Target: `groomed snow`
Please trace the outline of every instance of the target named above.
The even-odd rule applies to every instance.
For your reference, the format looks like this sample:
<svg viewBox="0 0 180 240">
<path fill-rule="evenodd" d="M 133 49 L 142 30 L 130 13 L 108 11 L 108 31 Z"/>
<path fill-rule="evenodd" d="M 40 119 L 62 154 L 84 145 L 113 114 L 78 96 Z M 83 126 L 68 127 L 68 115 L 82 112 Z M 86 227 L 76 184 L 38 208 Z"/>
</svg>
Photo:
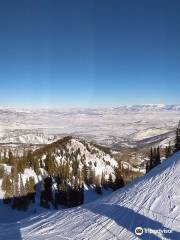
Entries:
<svg viewBox="0 0 180 240">
<path fill-rule="evenodd" d="M 13 240 L 19 239 L 30 240 L 63 240 L 67 239 L 80 240 L 105 240 L 118 239 L 122 240 L 135 239 L 151 240 L 162 239 L 167 239 L 180 240 L 180 151 L 147 174 L 124 188 L 113 193 L 107 197 L 89 204 L 86 204 L 81 207 L 75 208 L 68 210 L 51 211 L 35 215 L 24 220 L 9 224 L 0 224 L 0 239 Z M 137 226 L 156 230 L 156 233 L 145 233 L 139 237 L 134 232 Z M 157 230 L 165 231 L 167 233 L 157 233 Z"/>
</svg>

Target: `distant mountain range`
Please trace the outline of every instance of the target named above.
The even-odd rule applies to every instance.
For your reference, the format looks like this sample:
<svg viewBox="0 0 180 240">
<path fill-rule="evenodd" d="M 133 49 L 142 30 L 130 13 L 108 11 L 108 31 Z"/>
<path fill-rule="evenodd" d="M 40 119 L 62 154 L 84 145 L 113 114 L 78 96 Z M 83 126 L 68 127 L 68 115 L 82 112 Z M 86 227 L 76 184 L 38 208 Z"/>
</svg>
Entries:
<svg viewBox="0 0 180 240">
<path fill-rule="evenodd" d="M 135 105 L 123 105 L 116 107 L 94 107 L 90 108 L 80 107 L 74 108 L 76 107 L 70 108 L 60 108 L 62 107 L 56 108 L 24 108 L 6 107 L 0 106 L 0 111 L 5 112 L 3 113 L 12 112 L 28 114 L 34 112 L 40 111 L 41 112 L 54 112 L 52 113 L 58 112 L 56 113 L 63 112 L 75 112 L 79 111 L 79 112 L 83 111 L 94 112 L 92 111 L 105 110 L 124 110 L 137 111 L 141 110 L 150 111 L 154 110 L 155 111 L 160 111 L 164 110 L 173 111 L 180 111 L 180 104 L 139 104 Z"/>
<path fill-rule="evenodd" d="M 123 106 L 115 108 L 116 109 L 121 110 L 138 111 L 180 111 L 180 104 L 173 105 L 157 104 L 146 104 L 142 105 L 138 105 L 124 106 Z"/>
<path fill-rule="evenodd" d="M 25 144 L 45 144 L 49 143 L 55 139 L 70 135 L 117 149 L 122 148 L 128 148 L 149 146 L 154 143 L 161 144 L 162 141 L 165 145 L 173 140 L 174 132 L 179 121 L 180 117 L 180 105 L 149 104 L 147 105 L 141 105 L 123 106 L 111 108 L 86 108 L 52 109 L 20 109 L 0 107 L 0 143 L 6 144 L 10 143 Z"/>
</svg>

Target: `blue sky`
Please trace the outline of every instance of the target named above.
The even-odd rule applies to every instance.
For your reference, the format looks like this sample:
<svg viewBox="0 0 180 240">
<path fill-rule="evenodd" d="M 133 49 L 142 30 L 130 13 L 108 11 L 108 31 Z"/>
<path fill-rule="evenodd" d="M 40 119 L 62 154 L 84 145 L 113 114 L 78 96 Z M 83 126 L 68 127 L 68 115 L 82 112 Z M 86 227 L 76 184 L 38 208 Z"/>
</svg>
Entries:
<svg viewBox="0 0 180 240">
<path fill-rule="evenodd" d="M 169 104 L 180 103 L 180 1 L 176 0 L 135 0 L 111 0 L 75 0 L 33 0 L 29 1 L 19 0 L 1 0 L 0 6 L 0 105 L 13 106 L 45 106 L 49 107 L 104 106 L 114 106 L 130 104 L 163 103 Z"/>
</svg>

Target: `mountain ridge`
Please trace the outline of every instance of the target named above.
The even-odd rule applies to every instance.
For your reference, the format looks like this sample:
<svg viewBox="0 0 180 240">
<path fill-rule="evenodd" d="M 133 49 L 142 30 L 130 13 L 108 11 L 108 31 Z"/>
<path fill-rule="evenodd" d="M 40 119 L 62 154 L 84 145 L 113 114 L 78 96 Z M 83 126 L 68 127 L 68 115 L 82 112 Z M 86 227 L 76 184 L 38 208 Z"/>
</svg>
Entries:
<svg viewBox="0 0 180 240">
<path fill-rule="evenodd" d="M 39 110 L 44 112 L 53 111 L 51 112 L 61 111 L 65 111 L 84 110 L 98 110 L 102 109 L 123 110 L 121 109 L 128 110 L 133 110 L 142 108 L 151 110 L 155 109 L 160 110 L 180 110 L 180 104 L 134 104 L 128 105 L 128 104 L 126 105 L 121 105 L 113 107 L 114 106 L 109 107 L 103 106 L 105 107 L 99 106 L 101 107 L 72 107 L 74 108 L 66 107 L 49 107 L 45 108 L 41 107 L 6 107 L 0 106 L 0 111 L 4 111 L 5 112 L 10 111 L 20 113 L 28 113 L 26 114 Z"/>
</svg>

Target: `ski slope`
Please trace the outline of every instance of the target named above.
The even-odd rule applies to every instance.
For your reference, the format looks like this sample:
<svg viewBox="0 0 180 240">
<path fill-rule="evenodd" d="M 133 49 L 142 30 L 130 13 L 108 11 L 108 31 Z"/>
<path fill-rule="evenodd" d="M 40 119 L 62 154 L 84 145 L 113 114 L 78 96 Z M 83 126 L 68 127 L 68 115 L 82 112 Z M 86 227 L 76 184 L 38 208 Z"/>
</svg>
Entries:
<svg viewBox="0 0 180 240">
<path fill-rule="evenodd" d="M 118 239 L 122 240 L 135 239 L 151 240 L 162 239 L 180 239 L 180 152 L 174 155 L 147 174 L 124 188 L 117 191 L 106 197 L 91 203 L 83 205 L 82 207 L 75 208 L 68 210 L 51 211 L 38 214 L 20 221 L 12 223 L 0 224 L 0 239 L 13 240 L 19 239 L 30 240 L 63 240 L 67 239 L 80 240 L 105 240 Z M 135 234 L 135 227 L 142 227 L 144 232 L 140 237 Z M 152 233 L 145 231 L 145 229 L 157 230 Z M 165 232 L 162 233 L 157 231 L 160 230 Z"/>
</svg>

